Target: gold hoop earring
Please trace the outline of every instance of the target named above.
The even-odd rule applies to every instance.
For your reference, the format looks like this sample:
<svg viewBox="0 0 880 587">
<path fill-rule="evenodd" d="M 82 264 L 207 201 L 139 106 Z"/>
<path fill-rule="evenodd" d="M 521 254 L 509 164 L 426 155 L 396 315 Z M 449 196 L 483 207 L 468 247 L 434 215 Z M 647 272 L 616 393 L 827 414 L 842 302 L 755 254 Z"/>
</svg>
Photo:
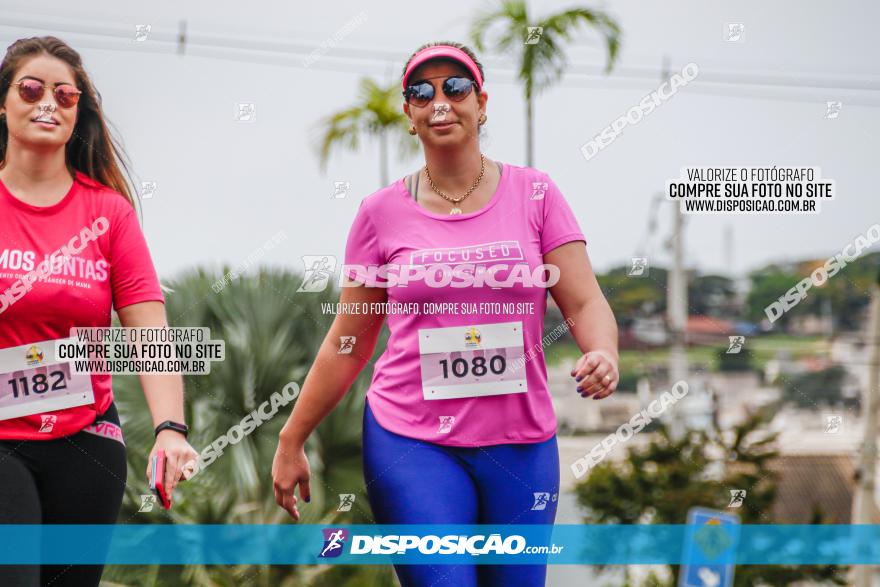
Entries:
<svg viewBox="0 0 880 587">
<path fill-rule="evenodd" d="M 487 116 L 484 112 L 480 117 L 478 123 L 481 126 L 485 124 L 487 120 Z"/>
<path fill-rule="evenodd" d="M 411 135 L 416 135 L 417 133 L 416 129 L 415 128 L 412 124 L 408 130 L 408 133 Z"/>
</svg>

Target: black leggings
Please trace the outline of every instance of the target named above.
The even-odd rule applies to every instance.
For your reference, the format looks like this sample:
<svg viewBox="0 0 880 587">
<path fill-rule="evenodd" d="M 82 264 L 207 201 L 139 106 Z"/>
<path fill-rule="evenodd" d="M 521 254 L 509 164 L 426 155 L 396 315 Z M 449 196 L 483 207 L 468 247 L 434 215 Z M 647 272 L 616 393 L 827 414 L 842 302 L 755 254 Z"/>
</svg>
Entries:
<svg viewBox="0 0 880 587">
<path fill-rule="evenodd" d="M 122 439 L 116 407 L 113 403 L 91 426 L 73 435 L 52 440 L 0 440 L 0 524 L 115 524 L 119 513 L 127 477 L 126 452 Z M 90 587 L 99 585 L 104 565 L 0 565 L 0 584 L 4 587 Z"/>
</svg>

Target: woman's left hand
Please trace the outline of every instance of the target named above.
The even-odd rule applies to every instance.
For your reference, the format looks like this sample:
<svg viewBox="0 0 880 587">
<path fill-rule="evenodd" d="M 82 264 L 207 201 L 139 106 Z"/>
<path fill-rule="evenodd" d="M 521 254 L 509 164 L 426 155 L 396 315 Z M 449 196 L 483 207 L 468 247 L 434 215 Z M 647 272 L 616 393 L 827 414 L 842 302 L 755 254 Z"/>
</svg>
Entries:
<svg viewBox="0 0 880 587">
<path fill-rule="evenodd" d="M 571 373 L 578 383 L 577 391 L 585 398 L 590 396 L 594 399 L 601 399 L 608 396 L 615 391 L 619 380 L 619 373 L 616 359 L 606 351 L 596 350 L 584 354 L 577 362 Z"/>
<path fill-rule="evenodd" d="M 146 476 L 149 484 L 150 472 L 150 463 L 154 454 L 160 450 L 164 450 L 166 457 L 164 484 L 167 495 L 171 496 L 175 485 L 184 473 L 184 464 L 196 461 L 199 456 L 196 450 L 190 445 L 182 434 L 173 430 L 167 429 L 160 432 L 147 460 Z"/>
</svg>

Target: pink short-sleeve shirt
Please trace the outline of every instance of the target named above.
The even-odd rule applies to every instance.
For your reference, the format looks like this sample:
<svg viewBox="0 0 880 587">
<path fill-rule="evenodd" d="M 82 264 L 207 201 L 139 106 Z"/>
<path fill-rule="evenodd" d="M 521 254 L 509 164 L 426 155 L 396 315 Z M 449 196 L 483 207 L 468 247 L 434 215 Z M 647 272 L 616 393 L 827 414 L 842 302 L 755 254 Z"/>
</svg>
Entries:
<svg viewBox="0 0 880 587">
<path fill-rule="evenodd" d="M 69 337 L 72 327 L 107 327 L 111 325 L 111 310 L 146 301 L 165 301 L 134 207 L 121 195 L 78 171 L 71 188 L 61 201 L 51 206 L 34 206 L 17 199 L 0 181 L 0 350 Z M 25 439 L 46 440 L 74 434 L 92 423 L 97 415 L 105 412 L 113 399 L 111 375 L 93 374 L 90 379 L 95 403 L 8 419 L 0 420 L 0 439 Z M 79 248 L 83 250 L 62 260 L 53 255 L 63 247 Z M 24 277 L 39 270 L 42 264 L 46 268 L 28 288 Z M 51 418 L 51 428 L 44 424 L 44 415 Z M 49 263 L 54 257 L 59 263 Z"/>
<path fill-rule="evenodd" d="M 387 320 L 390 336 L 386 349 L 377 362 L 366 398 L 380 425 L 394 433 L 449 446 L 480 446 L 497 444 L 542 442 L 556 432 L 556 420 L 547 383 L 547 375 L 541 344 L 549 287 L 553 285 L 553 271 L 543 267 L 543 255 L 566 242 L 586 240 L 567 202 L 553 181 L 539 170 L 504 164 L 496 193 L 480 211 L 458 215 L 434 214 L 415 202 L 402 179 L 363 199 L 354 220 L 345 249 L 346 276 L 365 284 L 387 287 L 389 310 Z"/>
</svg>

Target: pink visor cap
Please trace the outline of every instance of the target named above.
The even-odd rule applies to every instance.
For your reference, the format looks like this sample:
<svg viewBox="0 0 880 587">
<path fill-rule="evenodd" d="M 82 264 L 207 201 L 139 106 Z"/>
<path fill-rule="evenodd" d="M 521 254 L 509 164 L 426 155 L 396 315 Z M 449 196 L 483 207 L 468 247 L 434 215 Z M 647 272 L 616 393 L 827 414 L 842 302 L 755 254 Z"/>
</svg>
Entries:
<svg viewBox="0 0 880 587">
<path fill-rule="evenodd" d="M 426 48 L 419 52 L 413 57 L 408 66 L 403 77 L 403 88 L 406 89 L 408 79 L 414 70 L 421 65 L 430 60 L 437 59 L 451 59 L 465 66 L 471 74 L 476 82 L 478 90 L 482 90 L 483 80 L 478 67 L 472 59 L 463 51 L 455 47 L 447 45 L 439 45 Z"/>
</svg>

